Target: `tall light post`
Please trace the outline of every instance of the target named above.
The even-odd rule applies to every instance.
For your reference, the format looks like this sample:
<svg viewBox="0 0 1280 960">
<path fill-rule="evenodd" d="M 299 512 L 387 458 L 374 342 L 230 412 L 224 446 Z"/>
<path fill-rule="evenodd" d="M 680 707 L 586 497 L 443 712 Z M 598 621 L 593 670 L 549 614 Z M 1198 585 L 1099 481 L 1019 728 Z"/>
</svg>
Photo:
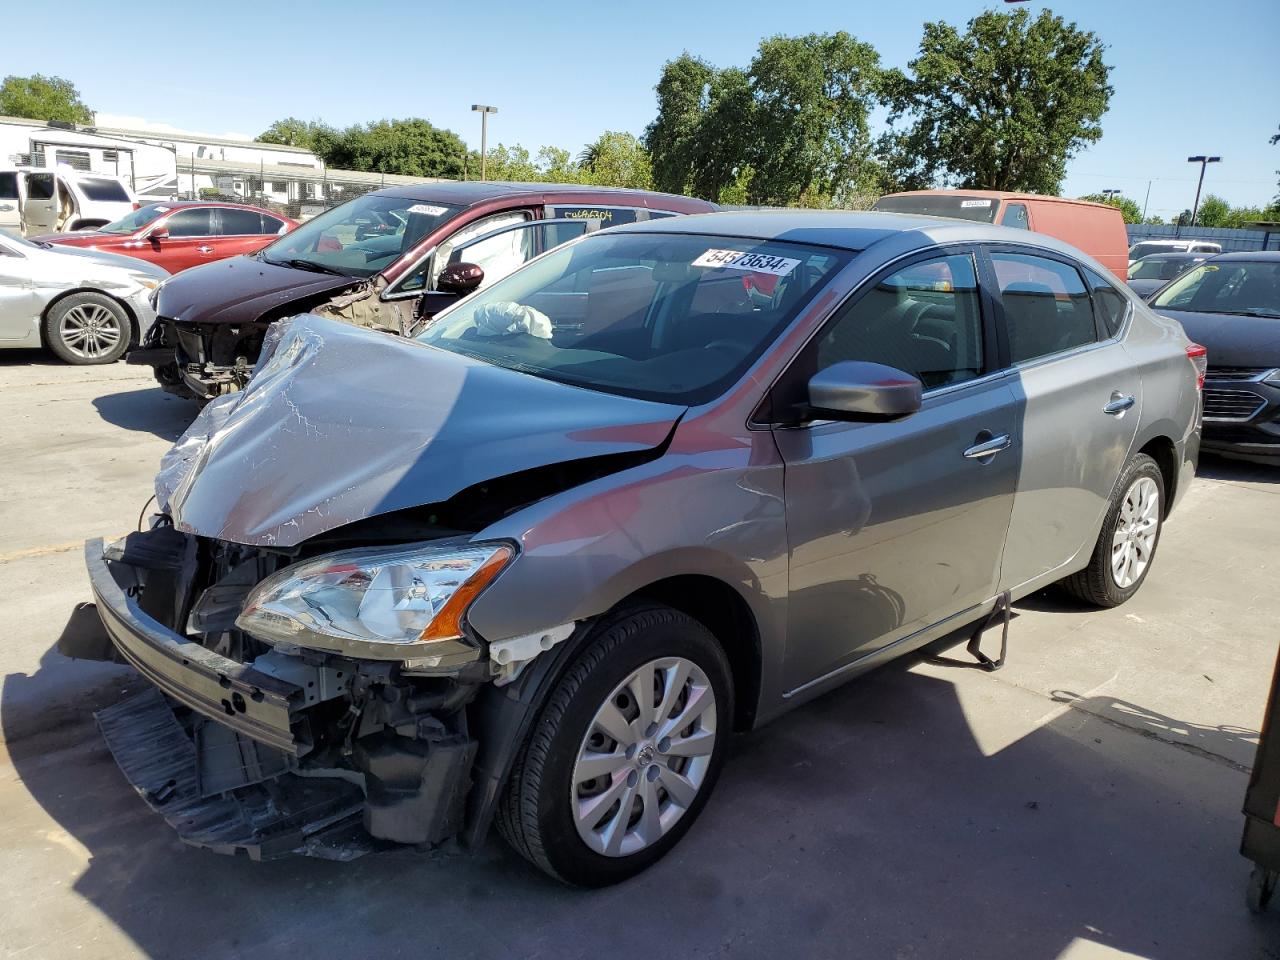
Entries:
<svg viewBox="0 0 1280 960">
<path fill-rule="evenodd" d="M 1100 192 L 1109 200 L 1122 194 L 1122 190 L 1114 188 L 1106 188 Z"/>
<path fill-rule="evenodd" d="M 473 104 L 471 108 L 473 111 L 481 113 L 482 121 L 481 162 L 481 181 L 486 180 L 487 142 L 487 118 L 489 114 L 498 112 L 497 108 L 493 106 L 480 104 Z"/>
<path fill-rule="evenodd" d="M 1197 162 L 1201 164 L 1201 168 L 1197 188 L 1190 224 L 1193 228 L 1195 223 L 1207 164 L 1221 161 L 1221 156 L 1208 156 L 1200 155 L 1186 158 L 1188 162 Z"/>
</svg>

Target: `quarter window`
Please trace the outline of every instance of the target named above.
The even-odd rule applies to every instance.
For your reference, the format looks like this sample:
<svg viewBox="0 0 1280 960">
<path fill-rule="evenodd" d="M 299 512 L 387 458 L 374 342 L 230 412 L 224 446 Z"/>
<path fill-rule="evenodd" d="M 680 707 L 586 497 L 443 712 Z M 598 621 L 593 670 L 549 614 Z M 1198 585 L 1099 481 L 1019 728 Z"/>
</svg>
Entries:
<svg viewBox="0 0 1280 960">
<path fill-rule="evenodd" d="M 1078 271 L 1064 263 L 1036 256 L 995 252 L 991 257 L 1000 290 L 1012 362 L 1020 363 L 1072 349 L 1096 341 L 1097 334 L 1090 300 Z"/>
<path fill-rule="evenodd" d="M 1115 336 L 1119 331 L 1123 323 L 1128 303 L 1127 298 L 1110 283 L 1093 271 L 1086 269 L 1085 274 L 1092 294 L 1095 313 L 1103 330 L 1108 337 Z"/>
<path fill-rule="evenodd" d="M 982 328 L 975 268 L 969 255 L 951 255 L 916 263 L 888 275 L 837 317 L 817 342 L 816 372 L 843 361 L 871 361 L 894 367 L 916 376 L 927 389 L 979 377 L 983 370 Z"/>
</svg>

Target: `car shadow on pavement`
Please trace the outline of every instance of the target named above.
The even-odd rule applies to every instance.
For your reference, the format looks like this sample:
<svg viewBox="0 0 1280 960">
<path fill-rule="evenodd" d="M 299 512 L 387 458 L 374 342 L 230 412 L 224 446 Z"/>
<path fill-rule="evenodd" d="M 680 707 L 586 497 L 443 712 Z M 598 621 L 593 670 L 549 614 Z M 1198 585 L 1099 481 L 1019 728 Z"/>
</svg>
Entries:
<svg viewBox="0 0 1280 960">
<path fill-rule="evenodd" d="M 151 433 L 170 441 L 176 441 L 196 417 L 200 409 L 194 402 L 175 397 L 156 387 L 130 391 L 109 393 L 93 399 L 92 404 L 103 420 L 127 430 Z"/>
<path fill-rule="evenodd" d="M 32 348 L 28 349 L 10 349 L 0 350 L 0 367 L 65 367 L 66 365 L 51 353 L 41 348 Z"/>
<path fill-rule="evenodd" d="M 15 888 L 73 874 L 73 890 L 146 956 L 191 958 L 291 954 L 320 958 L 361 956 L 534 957 L 652 957 L 656 935 L 668 956 L 913 957 L 1055 960 L 1080 940 L 1142 957 L 1277 960 L 1280 916 L 1249 917 L 1242 902 L 1248 866 L 1237 853 L 1245 774 L 1198 756 L 1171 762 L 1163 748 L 1064 694 L 1075 710 L 1044 699 L 1046 722 L 1003 748 L 985 752 L 972 729 L 961 686 L 896 662 L 736 741 L 719 789 L 699 823 L 668 857 L 629 883 L 599 891 L 570 890 L 540 876 L 493 838 L 474 855 L 397 849 L 344 864 L 299 858 L 257 863 L 185 847 L 127 786 L 90 720 L 90 696 L 76 719 L 59 713 L 46 731 L 7 743 L 11 765 L 41 811 L 7 809 L 4 847 L 30 849 L 19 866 L 45 874 L 7 873 Z M 5 942 L 36 955 L 76 950 L 75 930 L 101 930 L 101 923 L 53 924 L 36 908 L 9 922 Z M 49 651 L 35 676 L 10 675 L 0 693 L 0 728 L 31 733 L 27 686 L 80 667 Z M 1126 703 L 1159 730 L 1187 726 Z M 43 831 L 44 844 L 25 834 L 12 831 Z M 52 915 L 72 917 L 65 902 Z"/>
<path fill-rule="evenodd" d="M 1228 458 L 1202 453 L 1198 465 L 1196 473 L 1197 478 L 1201 478 L 1225 481 L 1270 483 L 1280 483 L 1280 465 L 1272 465 Z"/>
</svg>

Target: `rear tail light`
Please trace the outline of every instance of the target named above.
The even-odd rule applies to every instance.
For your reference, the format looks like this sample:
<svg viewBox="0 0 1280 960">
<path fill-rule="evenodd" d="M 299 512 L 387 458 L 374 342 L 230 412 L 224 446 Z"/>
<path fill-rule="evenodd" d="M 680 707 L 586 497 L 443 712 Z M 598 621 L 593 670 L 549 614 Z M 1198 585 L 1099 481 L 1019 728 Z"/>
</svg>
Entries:
<svg viewBox="0 0 1280 960">
<path fill-rule="evenodd" d="M 1195 343 L 1190 343 L 1186 348 L 1186 354 L 1197 374 L 1197 389 L 1203 389 L 1207 370 L 1207 349 L 1202 345 Z"/>
</svg>

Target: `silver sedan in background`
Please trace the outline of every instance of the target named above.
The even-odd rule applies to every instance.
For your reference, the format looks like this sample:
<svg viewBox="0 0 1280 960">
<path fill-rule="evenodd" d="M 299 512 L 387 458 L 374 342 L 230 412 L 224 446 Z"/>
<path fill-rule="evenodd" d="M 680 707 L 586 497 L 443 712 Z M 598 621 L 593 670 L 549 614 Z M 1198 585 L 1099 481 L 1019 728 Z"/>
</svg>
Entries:
<svg viewBox="0 0 1280 960">
<path fill-rule="evenodd" d="M 149 298 L 169 274 L 165 269 L 131 257 L 32 242 L 0 233 L 0 348 L 48 348 L 62 361 L 79 366 L 116 362 L 143 335 L 155 320 Z"/>
</svg>

